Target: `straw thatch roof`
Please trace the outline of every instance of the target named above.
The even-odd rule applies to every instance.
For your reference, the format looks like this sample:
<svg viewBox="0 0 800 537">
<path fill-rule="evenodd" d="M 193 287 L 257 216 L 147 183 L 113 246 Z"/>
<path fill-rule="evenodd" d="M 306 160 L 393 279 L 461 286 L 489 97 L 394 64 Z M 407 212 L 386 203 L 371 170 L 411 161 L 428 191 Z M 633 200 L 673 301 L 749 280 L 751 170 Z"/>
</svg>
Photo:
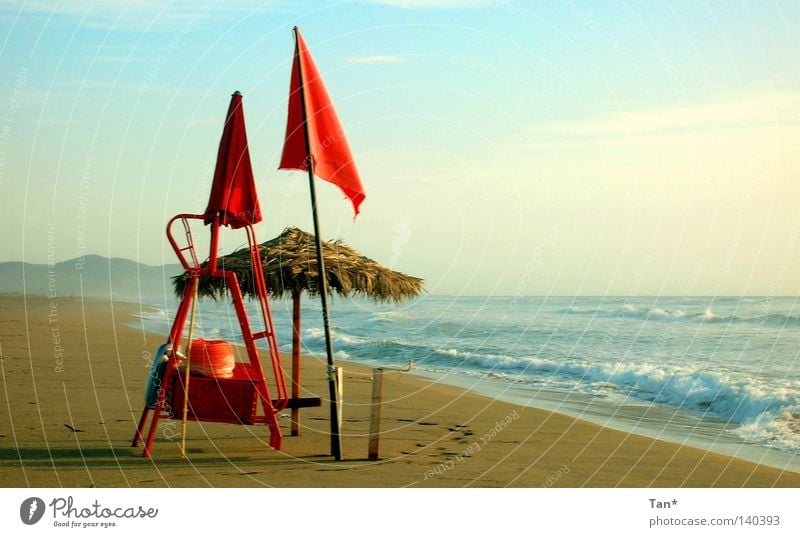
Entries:
<svg viewBox="0 0 800 537">
<path fill-rule="evenodd" d="M 362 255 L 339 240 L 323 242 L 323 253 L 330 292 L 343 296 L 362 296 L 378 301 L 397 301 L 418 296 L 423 290 L 423 280 L 386 268 L 375 261 Z M 286 297 L 305 291 L 313 296 L 318 294 L 317 279 L 319 275 L 314 236 L 296 228 L 287 228 L 280 236 L 259 245 L 267 288 L 273 298 Z M 255 296 L 251 273 L 250 253 L 248 248 L 243 248 L 218 259 L 218 268 L 236 272 L 242 293 L 250 297 Z M 219 278 L 200 278 L 199 295 L 221 299 L 226 292 L 224 279 Z M 176 295 L 181 296 L 188 277 L 186 273 L 172 278 Z"/>
</svg>

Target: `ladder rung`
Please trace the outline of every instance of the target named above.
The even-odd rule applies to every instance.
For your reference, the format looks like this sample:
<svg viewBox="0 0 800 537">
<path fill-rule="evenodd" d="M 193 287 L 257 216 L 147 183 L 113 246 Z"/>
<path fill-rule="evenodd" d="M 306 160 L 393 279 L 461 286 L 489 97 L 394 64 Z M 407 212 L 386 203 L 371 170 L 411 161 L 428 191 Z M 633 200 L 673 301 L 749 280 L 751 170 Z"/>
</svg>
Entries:
<svg viewBox="0 0 800 537">
<path fill-rule="evenodd" d="M 265 331 L 255 333 L 252 335 L 253 339 L 258 339 L 268 337 L 271 335 L 271 332 Z"/>
</svg>

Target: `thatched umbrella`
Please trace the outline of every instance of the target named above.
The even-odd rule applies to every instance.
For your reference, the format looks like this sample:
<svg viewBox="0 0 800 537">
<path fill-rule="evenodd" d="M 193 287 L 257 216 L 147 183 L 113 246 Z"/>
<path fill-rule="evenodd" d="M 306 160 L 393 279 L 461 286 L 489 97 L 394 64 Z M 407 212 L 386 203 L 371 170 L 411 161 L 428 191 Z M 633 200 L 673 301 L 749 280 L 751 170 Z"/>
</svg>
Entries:
<svg viewBox="0 0 800 537">
<path fill-rule="evenodd" d="M 300 314 L 301 295 L 304 290 L 314 297 L 319 293 L 318 284 L 319 272 L 315 248 L 314 236 L 297 228 L 287 228 L 280 236 L 259 245 L 265 279 L 270 295 L 275 298 L 293 297 L 292 397 L 299 397 L 300 371 L 299 364 L 301 323 Z M 362 255 L 339 240 L 323 242 L 324 262 L 330 294 L 335 293 L 343 297 L 362 296 L 376 301 L 395 302 L 418 296 L 423 291 L 423 280 L 386 268 L 375 261 Z M 243 248 L 218 259 L 220 269 L 236 272 L 243 296 L 257 297 L 253 283 L 249 248 Z M 226 292 L 224 278 L 201 278 L 199 284 L 199 295 L 220 300 Z M 185 273 L 173 278 L 175 295 L 181 296 L 189 277 Z M 297 433 L 296 413 L 293 409 L 293 434 Z"/>
<path fill-rule="evenodd" d="M 397 302 L 418 296 L 422 291 L 423 280 L 389 269 L 355 251 L 340 240 L 323 242 L 323 253 L 330 292 L 344 297 L 353 296 L 362 296 L 378 301 Z M 317 285 L 319 274 L 313 235 L 296 228 L 287 228 L 280 236 L 259 245 L 266 283 L 272 298 L 283 298 L 291 295 L 296 302 L 304 290 L 312 296 L 318 295 Z M 221 269 L 236 272 L 243 295 L 250 297 L 257 297 L 252 280 L 249 249 L 243 248 L 218 259 L 218 265 Z M 200 280 L 199 295 L 221 300 L 226 292 L 224 279 L 219 278 L 205 278 Z M 185 273 L 173 278 L 175 294 L 181 297 L 188 278 Z"/>
</svg>

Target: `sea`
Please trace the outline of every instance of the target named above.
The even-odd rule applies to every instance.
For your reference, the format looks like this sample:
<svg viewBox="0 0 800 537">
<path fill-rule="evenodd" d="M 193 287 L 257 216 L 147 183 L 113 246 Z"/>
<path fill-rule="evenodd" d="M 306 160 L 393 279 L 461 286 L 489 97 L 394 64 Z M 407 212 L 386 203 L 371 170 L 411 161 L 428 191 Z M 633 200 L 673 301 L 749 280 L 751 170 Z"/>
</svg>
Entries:
<svg viewBox="0 0 800 537">
<path fill-rule="evenodd" d="M 411 373 L 507 402 L 552 410 L 613 428 L 701 448 L 789 470 L 800 470 L 800 298 L 784 297 L 466 297 L 428 295 L 400 304 L 377 304 L 366 300 L 334 299 L 330 305 L 336 359 L 378 367 L 403 367 L 413 360 Z M 230 303 L 201 300 L 198 312 L 196 336 L 241 341 L 237 322 Z M 324 336 L 319 300 L 302 297 L 302 342 L 304 354 L 324 356 Z M 143 310 L 135 326 L 167 335 L 178 302 L 153 303 Z M 285 352 L 291 349 L 291 301 L 271 301 L 279 347 Z M 255 319 L 256 303 L 247 306 Z"/>
</svg>

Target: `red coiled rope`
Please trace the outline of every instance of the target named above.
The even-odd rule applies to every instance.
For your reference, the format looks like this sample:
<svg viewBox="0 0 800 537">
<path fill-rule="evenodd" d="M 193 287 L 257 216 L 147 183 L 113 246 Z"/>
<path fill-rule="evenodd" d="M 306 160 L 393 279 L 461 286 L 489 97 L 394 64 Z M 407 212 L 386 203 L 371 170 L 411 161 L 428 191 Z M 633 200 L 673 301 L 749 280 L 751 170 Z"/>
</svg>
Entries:
<svg viewBox="0 0 800 537">
<path fill-rule="evenodd" d="M 191 342 L 192 373 L 198 374 L 209 377 L 226 378 L 231 378 L 233 375 L 233 370 L 235 366 L 235 358 L 233 348 L 231 344 L 224 340 L 212 340 L 196 339 Z"/>
</svg>

